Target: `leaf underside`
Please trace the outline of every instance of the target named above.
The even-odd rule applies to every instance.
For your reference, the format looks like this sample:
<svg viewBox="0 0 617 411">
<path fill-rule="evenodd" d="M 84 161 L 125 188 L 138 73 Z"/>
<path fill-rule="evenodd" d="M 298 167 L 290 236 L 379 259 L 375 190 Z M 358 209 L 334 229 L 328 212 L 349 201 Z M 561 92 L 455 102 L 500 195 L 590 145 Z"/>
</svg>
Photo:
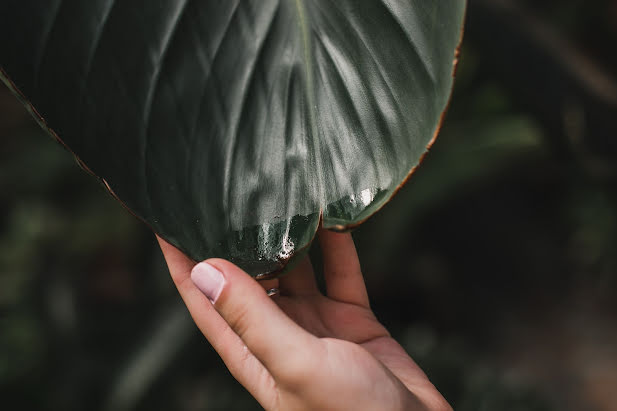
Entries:
<svg viewBox="0 0 617 411">
<path fill-rule="evenodd" d="M 0 64 L 3 80 L 19 95 L 46 129 L 59 139 L 98 177 L 117 198 L 156 232 L 197 261 L 212 257 L 228 258 L 255 276 L 276 272 L 308 248 L 321 221 L 325 228 L 343 230 L 361 223 L 387 202 L 419 162 L 437 133 L 452 87 L 452 75 L 465 12 L 465 0 L 227 0 L 129 0 L 3 0 L 0 6 Z"/>
</svg>

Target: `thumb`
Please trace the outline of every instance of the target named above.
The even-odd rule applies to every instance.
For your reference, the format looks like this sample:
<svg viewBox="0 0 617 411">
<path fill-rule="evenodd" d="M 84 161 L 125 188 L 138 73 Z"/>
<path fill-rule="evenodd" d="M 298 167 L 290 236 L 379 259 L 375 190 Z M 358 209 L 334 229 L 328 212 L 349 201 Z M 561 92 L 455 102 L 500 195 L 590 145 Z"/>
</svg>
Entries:
<svg viewBox="0 0 617 411">
<path fill-rule="evenodd" d="M 195 265 L 191 273 L 191 280 L 212 303 L 217 311 L 250 350 L 274 376 L 284 374 L 298 366 L 303 368 L 304 364 L 296 362 L 311 357 L 310 352 L 305 355 L 298 355 L 298 350 L 314 347 L 316 338 L 304 330 L 289 318 L 266 293 L 264 289 L 250 276 L 232 263 L 221 259 L 211 259 Z"/>
</svg>

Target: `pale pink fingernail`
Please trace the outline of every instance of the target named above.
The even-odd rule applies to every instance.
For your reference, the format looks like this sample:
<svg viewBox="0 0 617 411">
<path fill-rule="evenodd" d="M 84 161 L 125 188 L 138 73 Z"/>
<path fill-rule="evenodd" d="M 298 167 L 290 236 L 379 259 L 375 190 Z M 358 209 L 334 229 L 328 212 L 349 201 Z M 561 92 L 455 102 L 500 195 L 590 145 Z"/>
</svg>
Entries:
<svg viewBox="0 0 617 411">
<path fill-rule="evenodd" d="M 222 290 L 225 283 L 225 279 L 222 273 L 213 266 L 205 262 L 201 262 L 194 267 L 191 273 L 191 278 L 193 282 L 208 298 L 213 303 L 215 303 L 221 293 Z"/>
</svg>

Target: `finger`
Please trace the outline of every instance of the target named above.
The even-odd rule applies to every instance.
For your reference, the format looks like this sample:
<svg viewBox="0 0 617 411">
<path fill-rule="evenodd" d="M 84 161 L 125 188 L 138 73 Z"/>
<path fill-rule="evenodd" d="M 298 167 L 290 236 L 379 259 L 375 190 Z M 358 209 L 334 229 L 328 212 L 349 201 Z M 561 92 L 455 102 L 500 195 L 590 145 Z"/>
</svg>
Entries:
<svg viewBox="0 0 617 411">
<path fill-rule="evenodd" d="M 177 285 L 190 277 L 190 272 L 196 263 L 185 255 L 175 247 L 164 240 L 157 235 L 156 237 L 167 263 L 173 281 Z"/>
<path fill-rule="evenodd" d="M 219 315 L 205 296 L 190 279 L 191 271 L 196 264 L 176 248 L 157 236 L 161 248 L 168 265 L 171 276 L 194 321 L 200 330 L 220 356 L 234 377 L 259 401 L 263 404 L 262 400 L 267 401 L 268 396 L 264 394 L 264 389 L 257 384 L 267 384 L 268 378 L 272 378 L 262 364 L 252 355 L 238 335 L 232 330 L 224 319 Z"/>
<path fill-rule="evenodd" d="M 267 295 L 262 287 L 251 277 L 235 265 L 225 260 L 217 259 L 210 259 L 195 266 L 191 275 L 192 280 L 213 303 L 217 311 L 255 356 L 270 372 L 274 378 L 280 377 L 284 378 L 306 368 L 313 356 L 312 349 L 316 347 L 316 338 L 301 328 L 286 315 Z"/>
<path fill-rule="evenodd" d="M 324 264 L 324 275 L 328 297 L 338 301 L 361 306 L 369 308 L 369 301 L 356 250 L 350 233 L 337 233 L 323 229 L 319 231 L 319 238 Z"/>
<path fill-rule="evenodd" d="M 310 259 L 307 254 L 296 267 L 281 277 L 279 283 L 281 292 L 283 295 L 294 296 L 301 296 L 314 295 L 319 293 Z"/>
<path fill-rule="evenodd" d="M 258 281 L 259 285 L 262 286 L 263 289 L 267 291 L 275 289 L 279 289 L 280 287 L 278 278 L 273 279 L 259 280 Z"/>
</svg>

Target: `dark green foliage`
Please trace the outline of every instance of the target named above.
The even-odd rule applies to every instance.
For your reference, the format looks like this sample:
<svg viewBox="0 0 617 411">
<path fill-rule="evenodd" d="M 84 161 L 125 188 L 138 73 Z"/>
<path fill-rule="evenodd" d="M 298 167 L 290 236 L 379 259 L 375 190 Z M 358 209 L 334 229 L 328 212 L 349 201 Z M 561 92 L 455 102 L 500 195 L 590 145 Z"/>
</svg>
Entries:
<svg viewBox="0 0 617 411">
<path fill-rule="evenodd" d="M 114 194 L 157 233 L 198 261 L 211 257 L 228 258 L 254 275 L 279 271 L 295 256 L 308 248 L 321 221 L 325 227 L 340 230 L 357 225 L 386 203 L 422 157 L 436 135 L 451 92 L 456 50 L 461 38 L 465 1 L 320 0 L 154 1 L 113 1 L 7 0 L 0 7 L 0 62 L 7 84 L 35 107 L 43 126 L 65 143 Z"/>
</svg>

